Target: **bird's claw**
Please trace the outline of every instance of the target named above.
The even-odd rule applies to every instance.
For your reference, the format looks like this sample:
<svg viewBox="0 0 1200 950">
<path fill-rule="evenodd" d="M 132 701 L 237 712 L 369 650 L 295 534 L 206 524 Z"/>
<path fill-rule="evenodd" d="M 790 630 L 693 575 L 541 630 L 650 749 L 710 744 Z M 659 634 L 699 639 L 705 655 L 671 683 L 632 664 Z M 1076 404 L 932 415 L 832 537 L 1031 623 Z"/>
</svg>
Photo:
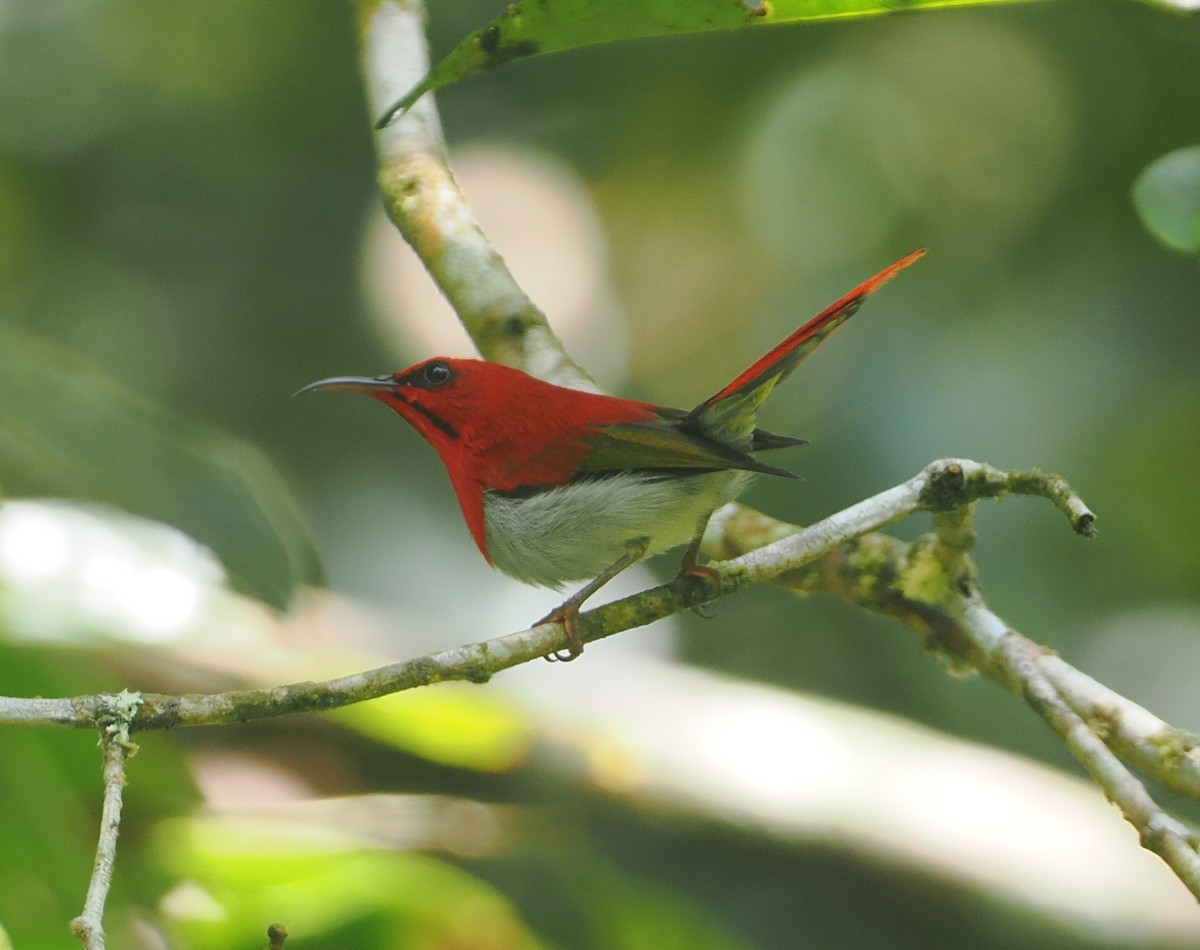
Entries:
<svg viewBox="0 0 1200 950">
<path fill-rule="evenodd" d="M 718 585 L 721 578 L 720 572 L 715 568 L 707 564 L 701 564 L 693 557 L 685 557 L 677 575 L 678 578 L 696 578 L 705 584 Z"/>
<path fill-rule="evenodd" d="M 562 605 L 540 620 L 535 626 L 552 623 L 561 623 L 567 636 L 569 647 L 565 650 L 558 650 L 547 654 L 542 658 L 550 662 L 570 662 L 579 657 L 583 651 L 583 644 L 579 630 L 577 620 L 579 609 L 577 605 L 568 603 Z"/>
<path fill-rule="evenodd" d="M 677 578 L 689 577 L 698 579 L 707 584 L 719 584 L 721 575 L 718 570 L 711 566 L 699 563 L 699 535 L 686 552 L 681 563 Z M 707 604 L 698 604 L 691 608 L 692 612 L 704 619 L 708 619 L 713 615 L 707 608 Z"/>
</svg>

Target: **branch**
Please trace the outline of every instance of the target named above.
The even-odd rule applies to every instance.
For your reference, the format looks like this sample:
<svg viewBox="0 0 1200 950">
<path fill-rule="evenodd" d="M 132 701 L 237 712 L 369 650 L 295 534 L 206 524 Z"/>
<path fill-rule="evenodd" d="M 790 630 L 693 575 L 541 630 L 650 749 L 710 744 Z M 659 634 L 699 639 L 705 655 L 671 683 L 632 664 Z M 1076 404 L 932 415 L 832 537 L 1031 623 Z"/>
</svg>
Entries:
<svg viewBox="0 0 1200 950">
<path fill-rule="evenodd" d="M 429 271 L 484 358 L 510 365 L 557 384 L 592 390 L 596 388 L 589 375 L 570 359 L 542 313 L 517 284 L 499 254 L 484 235 L 445 160 L 445 146 L 433 96 L 427 94 L 397 121 L 376 133 L 378 180 L 388 214 Z M 421 0 L 379 0 L 363 5 L 359 18 L 361 61 L 370 114 L 375 117 L 427 74 L 429 63 L 423 28 L 424 12 Z"/>
<path fill-rule="evenodd" d="M 999 619 L 978 594 L 968 553 L 973 540 L 973 507 L 980 499 L 1025 493 L 1050 498 L 1078 533 L 1091 534 L 1095 517 L 1062 478 L 1027 472 L 1008 472 L 965 459 L 934 462 L 909 480 L 802 530 L 732 505 L 715 515 L 705 548 L 730 558 L 716 564 L 716 582 L 688 576 L 590 611 L 579 617 L 584 641 L 597 640 L 735 592 L 750 584 L 771 581 L 796 590 L 828 592 L 905 623 L 925 636 L 930 646 L 960 668 L 975 668 L 1025 699 L 1051 726 L 1137 830 L 1144 845 L 1159 854 L 1192 892 L 1200 898 L 1200 866 L 1189 830 L 1164 813 L 1120 761 L 1124 757 L 1171 788 L 1196 797 L 1200 764 L 1191 739 L 1037 647 Z M 103 946 L 100 915 L 110 879 L 119 816 L 127 731 L 231 723 L 335 708 L 420 686 L 451 680 L 485 682 L 496 672 L 540 657 L 562 645 L 559 625 L 546 625 L 319 683 L 303 682 L 273 688 L 178 696 L 139 694 L 140 704 L 114 708 L 114 697 L 78 697 L 71 699 L 0 699 L 0 722 L 94 727 L 98 717 L 106 725 L 105 808 L 96 867 L 85 910 L 72 927 L 94 947 Z M 936 533 L 907 544 L 874 531 L 918 510 L 933 512 Z"/>
<path fill-rule="evenodd" d="M 97 718 L 101 733 L 99 742 L 104 751 L 103 777 L 104 793 L 100 830 L 94 866 L 82 913 L 71 922 L 70 929 L 82 942 L 86 950 L 104 950 L 105 938 L 102 921 L 105 904 L 112 879 L 121 817 L 126 758 L 137 752 L 137 746 L 129 740 L 130 726 L 142 701 L 136 694 L 124 691 L 120 694 L 99 697 L 102 711 Z"/>
<path fill-rule="evenodd" d="M 980 498 L 997 497 L 1007 492 L 1043 495 L 1043 480 L 1057 478 L 1022 472 L 1007 472 L 969 460 L 953 459 L 931 463 L 911 479 L 801 530 L 787 525 L 788 535 L 757 549 L 714 564 L 716 579 L 688 575 L 583 613 L 578 620 L 583 641 L 592 642 L 716 600 L 754 584 L 777 579 L 794 585 L 796 573 L 826 557 L 848 563 L 851 556 L 840 546 L 903 517 L 921 511 L 945 512 L 947 505 L 969 506 Z M 238 690 L 221 693 L 172 695 L 141 693 L 142 705 L 132 726 L 138 731 L 233 723 L 336 708 L 401 691 L 445 681 L 487 682 L 497 672 L 541 657 L 564 646 L 562 626 L 556 622 L 322 682 L 300 682 L 271 688 Z M 105 697 L 82 696 L 71 699 L 0 699 L 0 722 L 92 727 L 105 706 Z M 900 587 L 857 598 L 856 604 L 895 617 L 905 596 L 909 611 L 930 614 L 930 604 L 902 593 L 911 584 L 911 567 L 898 547 L 894 564 L 878 558 L 874 574 L 896 580 Z M 733 545 L 731 514 L 739 512 L 732 505 L 714 516 L 714 528 L 729 536 L 719 539 L 710 534 L 709 545 Z M 1078 528 L 1081 518 L 1075 511 L 1086 512 L 1089 526 L 1092 516 L 1069 488 L 1059 504 Z M 868 574 L 857 564 L 858 582 L 866 592 Z M 982 667 L 989 665 L 981 656 L 976 658 Z"/>
<path fill-rule="evenodd" d="M 1196 835 L 1181 822 L 1171 817 L 1157 805 L 1142 783 L 1135 778 L 1084 719 L 1070 706 L 1043 672 L 1041 662 L 1043 651 L 1034 643 L 1010 630 L 1005 630 L 998 653 L 994 655 L 1003 671 L 1010 677 L 1013 691 L 1022 694 L 1026 701 L 1063 740 L 1067 748 L 1138 832 L 1142 845 L 1160 856 L 1194 895 L 1200 900 L 1200 858 L 1196 851 Z M 979 600 L 969 606 L 981 629 L 995 629 L 1001 621 Z"/>
<path fill-rule="evenodd" d="M 1090 724 L 1093 729 L 1120 758 L 1174 792 L 1200 801 L 1200 752 L 1194 734 L 1171 726 L 1144 708 L 1086 675 L 1053 654 L 1042 654 L 1039 659 L 1040 671 L 1075 713 Z"/>
<path fill-rule="evenodd" d="M 935 535 L 906 544 L 882 535 L 863 535 L 835 550 L 818 566 L 801 557 L 793 570 L 775 578 L 795 590 L 832 592 L 862 607 L 891 616 L 924 633 L 932 647 L 960 669 L 976 669 L 1023 698 L 1055 732 L 1138 833 L 1143 846 L 1157 853 L 1196 897 L 1200 899 L 1200 861 L 1195 834 L 1161 808 L 1121 760 L 1128 761 L 1169 788 L 1194 798 L 1200 797 L 1200 758 L 1191 735 L 1175 730 L 1129 700 L 1121 697 L 1014 631 L 989 608 L 978 591 L 968 552 L 973 543 L 974 498 L 999 497 L 1007 492 L 1040 495 L 1053 501 L 1079 533 L 1092 535 L 1095 517 L 1061 477 L 1034 473 L 1006 473 L 970 462 L 953 460 L 863 504 L 887 505 L 916 493 L 925 506 L 934 505 Z M 733 512 L 726 518 L 720 543 L 724 553 L 737 552 L 739 543 L 757 544 L 769 533 L 781 539 L 740 558 L 767 557 L 772 548 L 787 555 L 788 544 L 803 532 L 755 513 Z M 848 520 L 853 508 L 830 520 Z M 969 488 L 970 501 L 957 495 Z"/>
<path fill-rule="evenodd" d="M 876 530 L 919 510 L 941 513 L 960 511 L 981 498 L 999 498 L 1010 493 L 1042 496 L 1051 499 L 1068 518 L 1075 531 L 1086 536 L 1093 535 L 1094 515 L 1061 477 L 1036 472 L 1006 471 L 965 459 L 943 459 L 930 464 L 906 482 L 846 509 L 809 528 L 801 529 L 773 543 L 749 552 L 727 565 L 723 571 L 723 588 L 743 586 L 750 583 L 772 580 L 781 573 L 802 568 L 813 560 L 813 550 L 828 550 L 836 545 L 867 532 Z"/>
<path fill-rule="evenodd" d="M 597 640 L 764 582 L 830 593 L 908 625 L 953 666 L 978 670 L 1024 699 L 1055 731 L 1153 849 L 1200 898 L 1200 862 L 1189 830 L 1161 810 L 1122 759 L 1187 795 L 1200 797 L 1200 765 L 1191 739 L 1042 650 L 1006 625 L 981 599 L 969 553 L 974 541 L 973 512 L 978 500 L 1014 494 L 1043 496 L 1055 504 L 1078 534 L 1092 534 L 1094 515 L 1063 479 L 1035 472 L 1007 472 L 965 459 L 934 461 L 908 481 L 801 530 L 733 505 L 716 514 L 706 535 L 706 550 L 719 554 L 714 578 L 688 576 L 580 615 L 582 640 Z M 221 724 L 329 709 L 449 679 L 483 683 L 497 672 L 561 649 L 562 628 L 554 623 L 332 680 L 205 695 L 31 699 L 0 698 L 0 723 L 103 727 L 105 803 L 95 866 L 83 912 L 71 925 L 87 948 L 103 948 L 102 913 L 112 875 L 130 731 Z M 481 231 L 450 172 L 433 99 L 427 95 L 399 121 L 378 133 L 379 181 L 389 213 L 434 277 L 483 355 L 562 384 L 590 387 L 588 376 L 570 361 L 543 315 L 520 289 Z M 360 7 L 363 68 L 373 116 L 421 77 L 428 67 L 419 3 L 376 0 Z M 890 523 L 921 510 L 934 514 L 934 532 L 908 544 L 877 532 Z"/>
</svg>

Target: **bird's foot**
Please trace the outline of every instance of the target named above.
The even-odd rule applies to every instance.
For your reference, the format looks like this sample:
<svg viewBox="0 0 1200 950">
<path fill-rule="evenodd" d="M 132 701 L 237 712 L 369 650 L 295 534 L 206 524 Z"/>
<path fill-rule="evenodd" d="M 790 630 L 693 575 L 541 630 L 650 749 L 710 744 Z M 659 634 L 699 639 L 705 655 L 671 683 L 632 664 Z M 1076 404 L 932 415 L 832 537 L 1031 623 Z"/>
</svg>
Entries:
<svg viewBox="0 0 1200 950">
<path fill-rule="evenodd" d="M 686 550 L 681 562 L 677 577 L 694 577 L 703 579 L 706 583 L 716 585 L 720 579 L 720 572 L 715 568 L 709 565 L 700 563 L 699 558 L 700 539 L 699 535 Z"/>
<path fill-rule="evenodd" d="M 578 618 L 581 606 L 590 596 L 615 576 L 644 555 L 648 545 L 648 538 L 638 537 L 625 543 L 626 552 L 595 578 L 543 618 L 537 624 L 561 623 L 568 638 L 568 649 L 556 651 L 546 655 L 545 659 L 551 662 L 570 662 L 583 653 L 583 643 L 578 624 Z"/>
<path fill-rule="evenodd" d="M 685 562 L 680 568 L 677 576 L 684 577 L 694 577 L 701 578 L 708 582 L 713 583 L 719 582 L 721 576 L 719 571 L 715 568 L 705 564 L 694 563 L 689 564 Z"/>
<path fill-rule="evenodd" d="M 569 662 L 579 657 L 583 651 L 583 644 L 578 626 L 579 604 L 568 600 L 537 622 L 536 626 L 553 623 L 561 623 L 567 636 L 569 647 L 565 650 L 559 650 L 546 654 L 543 658 L 549 662 Z"/>
<path fill-rule="evenodd" d="M 719 585 L 720 573 L 716 568 L 699 562 L 700 537 L 697 537 L 687 549 L 681 562 L 677 578 L 698 578 L 705 584 L 715 587 Z M 708 619 L 711 615 L 706 604 L 697 604 L 691 608 L 692 612 L 704 619 Z"/>
</svg>

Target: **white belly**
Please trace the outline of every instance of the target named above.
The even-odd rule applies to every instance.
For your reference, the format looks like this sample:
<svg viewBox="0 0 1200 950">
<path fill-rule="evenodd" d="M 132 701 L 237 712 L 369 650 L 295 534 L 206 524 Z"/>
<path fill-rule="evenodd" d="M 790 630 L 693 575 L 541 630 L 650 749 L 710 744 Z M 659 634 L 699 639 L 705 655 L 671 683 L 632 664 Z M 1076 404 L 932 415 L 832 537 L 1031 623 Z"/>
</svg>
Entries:
<svg viewBox="0 0 1200 950">
<path fill-rule="evenodd" d="M 690 541 L 700 533 L 713 510 L 740 494 L 753 473 L 735 470 L 656 479 L 631 471 L 589 480 L 523 497 L 511 497 L 492 492 L 484 492 L 484 516 L 489 556 L 496 568 L 528 584 L 557 588 L 566 582 L 593 579 L 626 553 L 629 541 L 647 539 L 646 558 Z"/>
</svg>

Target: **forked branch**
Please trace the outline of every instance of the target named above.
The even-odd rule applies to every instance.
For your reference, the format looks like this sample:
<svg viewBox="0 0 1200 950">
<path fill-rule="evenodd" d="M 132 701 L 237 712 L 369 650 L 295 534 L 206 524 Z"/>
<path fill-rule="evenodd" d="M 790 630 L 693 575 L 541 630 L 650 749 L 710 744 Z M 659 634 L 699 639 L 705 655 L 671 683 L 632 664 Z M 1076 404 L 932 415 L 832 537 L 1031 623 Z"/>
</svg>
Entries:
<svg viewBox="0 0 1200 950">
<path fill-rule="evenodd" d="M 1011 493 L 1042 495 L 1059 507 L 1077 533 L 1091 536 L 1095 516 L 1061 477 L 1034 472 L 1006 472 L 961 459 L 934 463 L 907 482 L 802 530 L 780 525 L 733 505 L 715 518 L 706 538 L 708 550 L 735 556 L 720 568 L 720 593 L 728 593 L 752 582 L 775 581 L 809 589 L 823 588 L 911 626 L 956 667 L 976 668 L 1026 698 L 1136 827 L 1144 843 L 1162 856 L 1198 898 L 1200 893 L 1195 850 L 1185 828 L 1165 815 L 1117 757 L 1123 753 L 1176 789 L 1182 784 L 1196 794 L 1197 758 L 1189 742 L 1172 743 L 1170 756 L 1158 754 L 1148 731 L 1168 728 L 1148 715 L 1132 715 L 1128 701 L 1101 703 L 1105 689 L 1060 661 L 1051 662 L 993 614 L 979 595 L 969 551 L 974 541 L 973 508 L 977 500 Z M 560 382 L 575 371 L 537 313 L 531 321 L 529 308 L 514 309 L 512 319 L 497 321 L 493 305 L 504 293 L 478 296 L 478 288 L 507 287 L 511 279 L 497 255 L 485 253 L 487 246 L 460 195 L 444 186 L 452 178 L 441 168 L 444 150 L 431 95 L 378 138 L 382 185 L 393 218 L 432 272 L 485 357 L 515 360 L 528 371 Z M 426 72 L 419 4 L 384 1 L 363 8 L 364 74 L 372 96 L 372 114 L 379 114 L 398 90 L 409 88 Z M 585 642 L 650 621 L 712 594 L 677 582 L 586 614 L 579 623 Z M 889 522 L 919 510 L 934 511 L 934 534 L 911 545 L 874 533 Z M 457 230 L 439 227 L 437 222 L 470 220 L 470 254 L 454 254 Z M 556 360 L 549 362 L 526 358 L 526 342 L 554 339 Z M 740 547 L 727 528 L 753 525 L 754 548 Z M 412 237 L 430 231 L 438 235 L 435 254 Z M 479 267 L 446 279 L 449 261 Z M 1108 722 L 1100 735 L 1092 726 L 1100 709 Z M 412 55 L 395 56 L 397 41 Z M 489 648 L 479 670 L 497 655 Z M 497 653 L 512 659 L 508 643 Z"/>
<path fill-rule="evenodd" d="M 1092 534 L 1094 515 L 1061 477 L 1033 472 L 1008 472 L 961 458 L 934 461 L 911 479 L 804 529 L 731 505 L 713 516 L 704 550 L 719 560 L 715 579 L 686 577 L 587 612 L 578 623 L 584 641 L 598 640 L 766 581 L 798 590 L 827 592 L 905 624 L 956 668 L 975 669 L 1022 698 L 1046 721 L 1139 833 L 1143 844 L 1161 856 L 1195 896 L 1200 897 L 1200 861 L 1192 832 L 1158 806 L 1129 765 L 1188 797 L 1200 798 L 1200 759 L 1190 737 L 1083 674 L 1013 630 L 991 610 L 979 593 L 970 551 L 974 541 L 973 514 L 978 501 L 1013 494 L 1049 498 L 1078 534 Z M 212 694 L 85 696 L 68 699 L 0 698 L 0 723 L 103 729 L 104 803 L 95 867 L 83 912 L 70 925 L 89 950 L 104 947 L 102 914 L 113 871 L 130 731 L 224 724 L 335 708 L 416 687 L 451 680 L 482 682 L 511 666 L 537 659 L 563 646 L 561 626 L 546 625 L 331 680 Z M 521 290 L 482 233 L 448 168 L 432 96 L 425 96 L 408 114 L 378 135 L 380 179 L 389 213 L 431 272 L 484 355 L 562 384 L 589 386 L 588 376 L 570 361 L 542 315 Z M 385 0 L 360 6 L 363 68 L 373 116 L 426 72 L 427 63 L 419 3 Z M 895 520 L 920 512 L 933 514 L 933 532 L 911 543 L 878 532 Z M 284 931 L 271 935 L 282 946 Z"/>
<path fill-rule="evenodd" d="M 100 729 L 100 745 L 104 751 L 103 766 L 104 797 L 96 855 L 83 910 L 70 924 L 71 932 L 79 938 L 87 950 L 104 950 L 103 914 L 114 871 L 117 840 L 119 835 L 124 787 L 126 779 L 125 762 L 138 749 L 130 740 L 130 726 L 142 701 L 137 695 L 124 691 L 120 694 L 99 696 L 100 710 L 96 718 Z"/>
</svg>

